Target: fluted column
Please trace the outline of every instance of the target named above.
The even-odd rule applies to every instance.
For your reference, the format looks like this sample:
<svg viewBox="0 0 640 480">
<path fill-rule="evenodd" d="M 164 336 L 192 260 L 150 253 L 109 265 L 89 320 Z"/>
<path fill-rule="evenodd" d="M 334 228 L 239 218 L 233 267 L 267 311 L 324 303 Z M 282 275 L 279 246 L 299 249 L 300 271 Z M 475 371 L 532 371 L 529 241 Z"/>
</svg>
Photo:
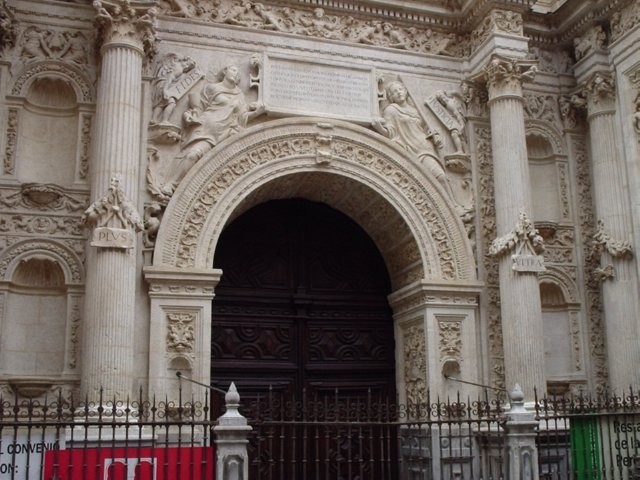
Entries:
<svg viewBox="0 0 640 480">
<path fill-rule="evenodd" d="M 533 399 L 535 386 L 539 392 L 545 392 L 543 325 L 537 272 L 544 269 L 542 258 L 538 254 L 542 247 L 542 240 L 537 234 L 529 217 L 532 210 L 521 81 L 530 79 L 536 70 L 529 65 L 515 60 L 494 55 L 484 72 L 488 87 L 492 141 L 497 237 L 491 246 L 490 253 L 498 258 L 506 385 L 521 384 L 527 402 Z"/>
<path fill-rule="evenodd" d="M 91 247 L 88 252 L 82 355 L 82 392 L 95 401 L 101 387 L 107 399 L 117 397 L 124 400 L 131 392 L 134 374 L 133 369 L 135 312 L 137 231 L 142 227 L 135 204 L 138 198 L 141 110 L 141 85 L 143 57 L 153 33 L 154 9 L 148 4 L 122 2 L 102 3 L 94 1 L 98 29 L 102 39 L 102 65 L 97 98 L 91 167 L 92 204 L 86 215 L 87 222 L 93 227 Z"/>
<path fill-rule="evenodd" d="M 629 202 L 625 188 L 626 181 L 625 168 L 621 152 L 622 147 L 617 140 L 615 118 L 615 84 L 609 73 L 595 72 L 582 88 L 587 102 L 593 172 L 593 181 L 595 208 L 598 221 L 598 228 L 594 239 L 595 253 L 600 254 L 601 268 L 595 273 L 603 282 L 603 297 L 610 386 L 619 392 L 632 385 L 636 389 L 640 384 L 640 349 L 638 345 L 640 330 L 638 326 L 638 285 L 631 247 L 631 222 Z"/>
</svg>

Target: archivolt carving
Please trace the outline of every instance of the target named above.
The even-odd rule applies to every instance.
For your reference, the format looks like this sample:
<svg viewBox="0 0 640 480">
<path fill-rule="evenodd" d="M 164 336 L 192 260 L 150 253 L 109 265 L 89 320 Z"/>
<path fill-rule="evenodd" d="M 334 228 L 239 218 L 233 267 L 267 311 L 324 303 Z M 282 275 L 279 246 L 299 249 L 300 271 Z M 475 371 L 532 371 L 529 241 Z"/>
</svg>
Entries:
<svg viewBox="0 0 640 480">
<path fill-rule="evenodd" d="M 526 122 L 526 137 L 538 135 L 546 139 L 553 148 L 553 155 L 566 155 L 566 150 L 564 142 L 560 134 L 553 128 L 548 125 L 538 121 L 530 120 Z"/>
<path fill-rule="evenodd" d="M 567 303 L 578 303 L 577 284 L 576 286 L 575 279 L 562 268 L 557 266 L 547 266 L 546 271 L 540 273 L 538 277 L 539 283 L 552 283 L 558 286 L 563 293 L 564 298 Z"/>
<path fill-rule="evenodd" d="M 70 250 L 65 246 L 53 241 L 41 240 L 27 240 L 18 242 L 5 250 L 0 257 L 0 278 L 8 280 L 12 277 L 13 271 L 18 263 L 22 260 L 34 255 L 40 254 L 51 258 L 64 270 L 66 283 L 78 284 L 83 282 L 83 267 L 79 258 Z"/>
<path fill-rule="evenodd" d="M 94 92 L 91 84 L 83 72 L 74 66 L 65 64 L 57 61 L 38 61 L 28 65 L 17 77 L 11 91 L 12 95 L 25 97 L 32 82 L 37 78 L 47 76 L 61 78 L 68 82 L 73 88 L 79 101 L 90 103 L 94 101 Z"/>
<path fill-rule="evenodd" d="M 220 232 L 235 208 L 252 193 L 275 179 L 289 175 L 323 172 L 349 178 L 378 192 L 407 223 L 420 249 L 423 275 L 431 278 L 468 279 L 474 275 L 471 253 L 464 229 L 436 185 L 437 181 L 415 166 L 403 151 L 373 133 L 351 124 L 335 122 L 332 132 L 332 163 L 317 166 L 317 119 L 295 119 L 276 121 L 254 127 L 221 144 L 209 153 L 198 169 L 190 174 L 180 186 L 169 205 L 159 232 L 155 258 L 156 264 L 209 268 L 213 262 L 213 251 Z M 383 256 L 390 245 L 380 246 Z M 325 119 L 322 131 L 326 130 Z"/>
</svg>

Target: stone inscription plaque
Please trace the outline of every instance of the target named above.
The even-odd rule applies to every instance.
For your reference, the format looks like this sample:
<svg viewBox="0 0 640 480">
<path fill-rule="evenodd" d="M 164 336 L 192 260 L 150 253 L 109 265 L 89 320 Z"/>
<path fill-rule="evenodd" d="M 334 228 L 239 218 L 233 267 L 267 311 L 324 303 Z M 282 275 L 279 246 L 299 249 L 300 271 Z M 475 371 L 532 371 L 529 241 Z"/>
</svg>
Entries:
<svg viewBox="0 0 640 480">
<path fill-rule="evenodd" d="M 375 106 L 375 76 L 372 68 L 361 68 L 276 57 L 269 56 L 265 62 L 263 86 L 263 100 L 269 114 L 288 114 L 320 116 L 343 119 L 365 124 L 369 124 L 376 113 Z"/>
<path fill-rule="evenodd" d="M 135 235 L 132 231 L 125 229 L 106 227 L 99 227 L 94 229 L 91 244 L 92 246 L 104 248 L 129 249 L 134 248 L 135 244 Z"/>
</svg>

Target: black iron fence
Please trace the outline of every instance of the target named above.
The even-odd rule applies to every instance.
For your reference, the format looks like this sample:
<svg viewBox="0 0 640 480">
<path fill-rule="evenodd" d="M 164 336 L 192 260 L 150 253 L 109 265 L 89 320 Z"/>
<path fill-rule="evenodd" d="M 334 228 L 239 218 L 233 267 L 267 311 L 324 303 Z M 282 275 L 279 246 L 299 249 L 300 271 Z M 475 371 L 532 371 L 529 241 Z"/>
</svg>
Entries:
<svg viewBox="0 0 640 480">
<path fill-rule="evenodd" d="M 118 401 L 100 397 L 96 402 L 78 401 L 61 397 L 41 400 L 10 398 L 0 398 L 0 478 L 4 480 L 201 480 L 214 478 L 214 450 L 210 432 L 214 423 L 209 416 L 208 401 L 180 401 L 176 403 L 152 398 L 148 401 L 141 392 L 139 398 L 128 401 Z"/>
<path fill-rule="evenodd" d="M 541 478 L 551 480 L 640 480 L 640 392 L 630 390 L 623 395 L 607 395 L 595 397 L 585 395 L 573 396 L 546 397 L 536 400 L 536 416 L 539 421 L 538 436 L 538 449 Z"/>
<path fill-rule="evenodd" d="M 342 480 L 485 479 L 503 479 L 504 438 L 503 425 L 504 407 L 499 400 L 431 400 L 419 405 L 400 406 L 392 402 L 371 396 L 355 397 L 335 391 L 330 395 L 317 395 L 297 401 L 288 400 L 285 395 L 271 391 L 267 396 L 253 400 L 243 411 L 253 429 L 250 439 L 250 479 Z"/>
</svg>

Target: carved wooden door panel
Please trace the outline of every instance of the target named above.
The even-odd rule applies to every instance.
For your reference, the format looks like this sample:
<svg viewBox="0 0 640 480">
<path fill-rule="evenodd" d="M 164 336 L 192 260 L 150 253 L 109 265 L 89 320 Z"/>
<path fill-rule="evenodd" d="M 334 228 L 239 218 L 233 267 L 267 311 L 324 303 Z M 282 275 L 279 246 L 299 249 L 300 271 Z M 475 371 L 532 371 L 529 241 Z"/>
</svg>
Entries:
<svg viewBox="0 0 640 480">
<path fill-rule="evenodd" d="M 386 268 L 372 241 L 352 220 L 327 206 L 302 200 L 270 201 L 248 211 L 227 227 L 220 239 L 213 265 L 224 272 L 213 303 L 211 384 L 225 390 L 231 381 L 235 381 L 241 395 L 246 398 L 266 394 L 270 388 L 294 399 L 319 395 L 333 394 L 336 388 L 351 396 L 366 395 L 369 388 L 375 396 L 395 397 L 393 322 L 386 298 L 390 290 Z"/>
</svg>

